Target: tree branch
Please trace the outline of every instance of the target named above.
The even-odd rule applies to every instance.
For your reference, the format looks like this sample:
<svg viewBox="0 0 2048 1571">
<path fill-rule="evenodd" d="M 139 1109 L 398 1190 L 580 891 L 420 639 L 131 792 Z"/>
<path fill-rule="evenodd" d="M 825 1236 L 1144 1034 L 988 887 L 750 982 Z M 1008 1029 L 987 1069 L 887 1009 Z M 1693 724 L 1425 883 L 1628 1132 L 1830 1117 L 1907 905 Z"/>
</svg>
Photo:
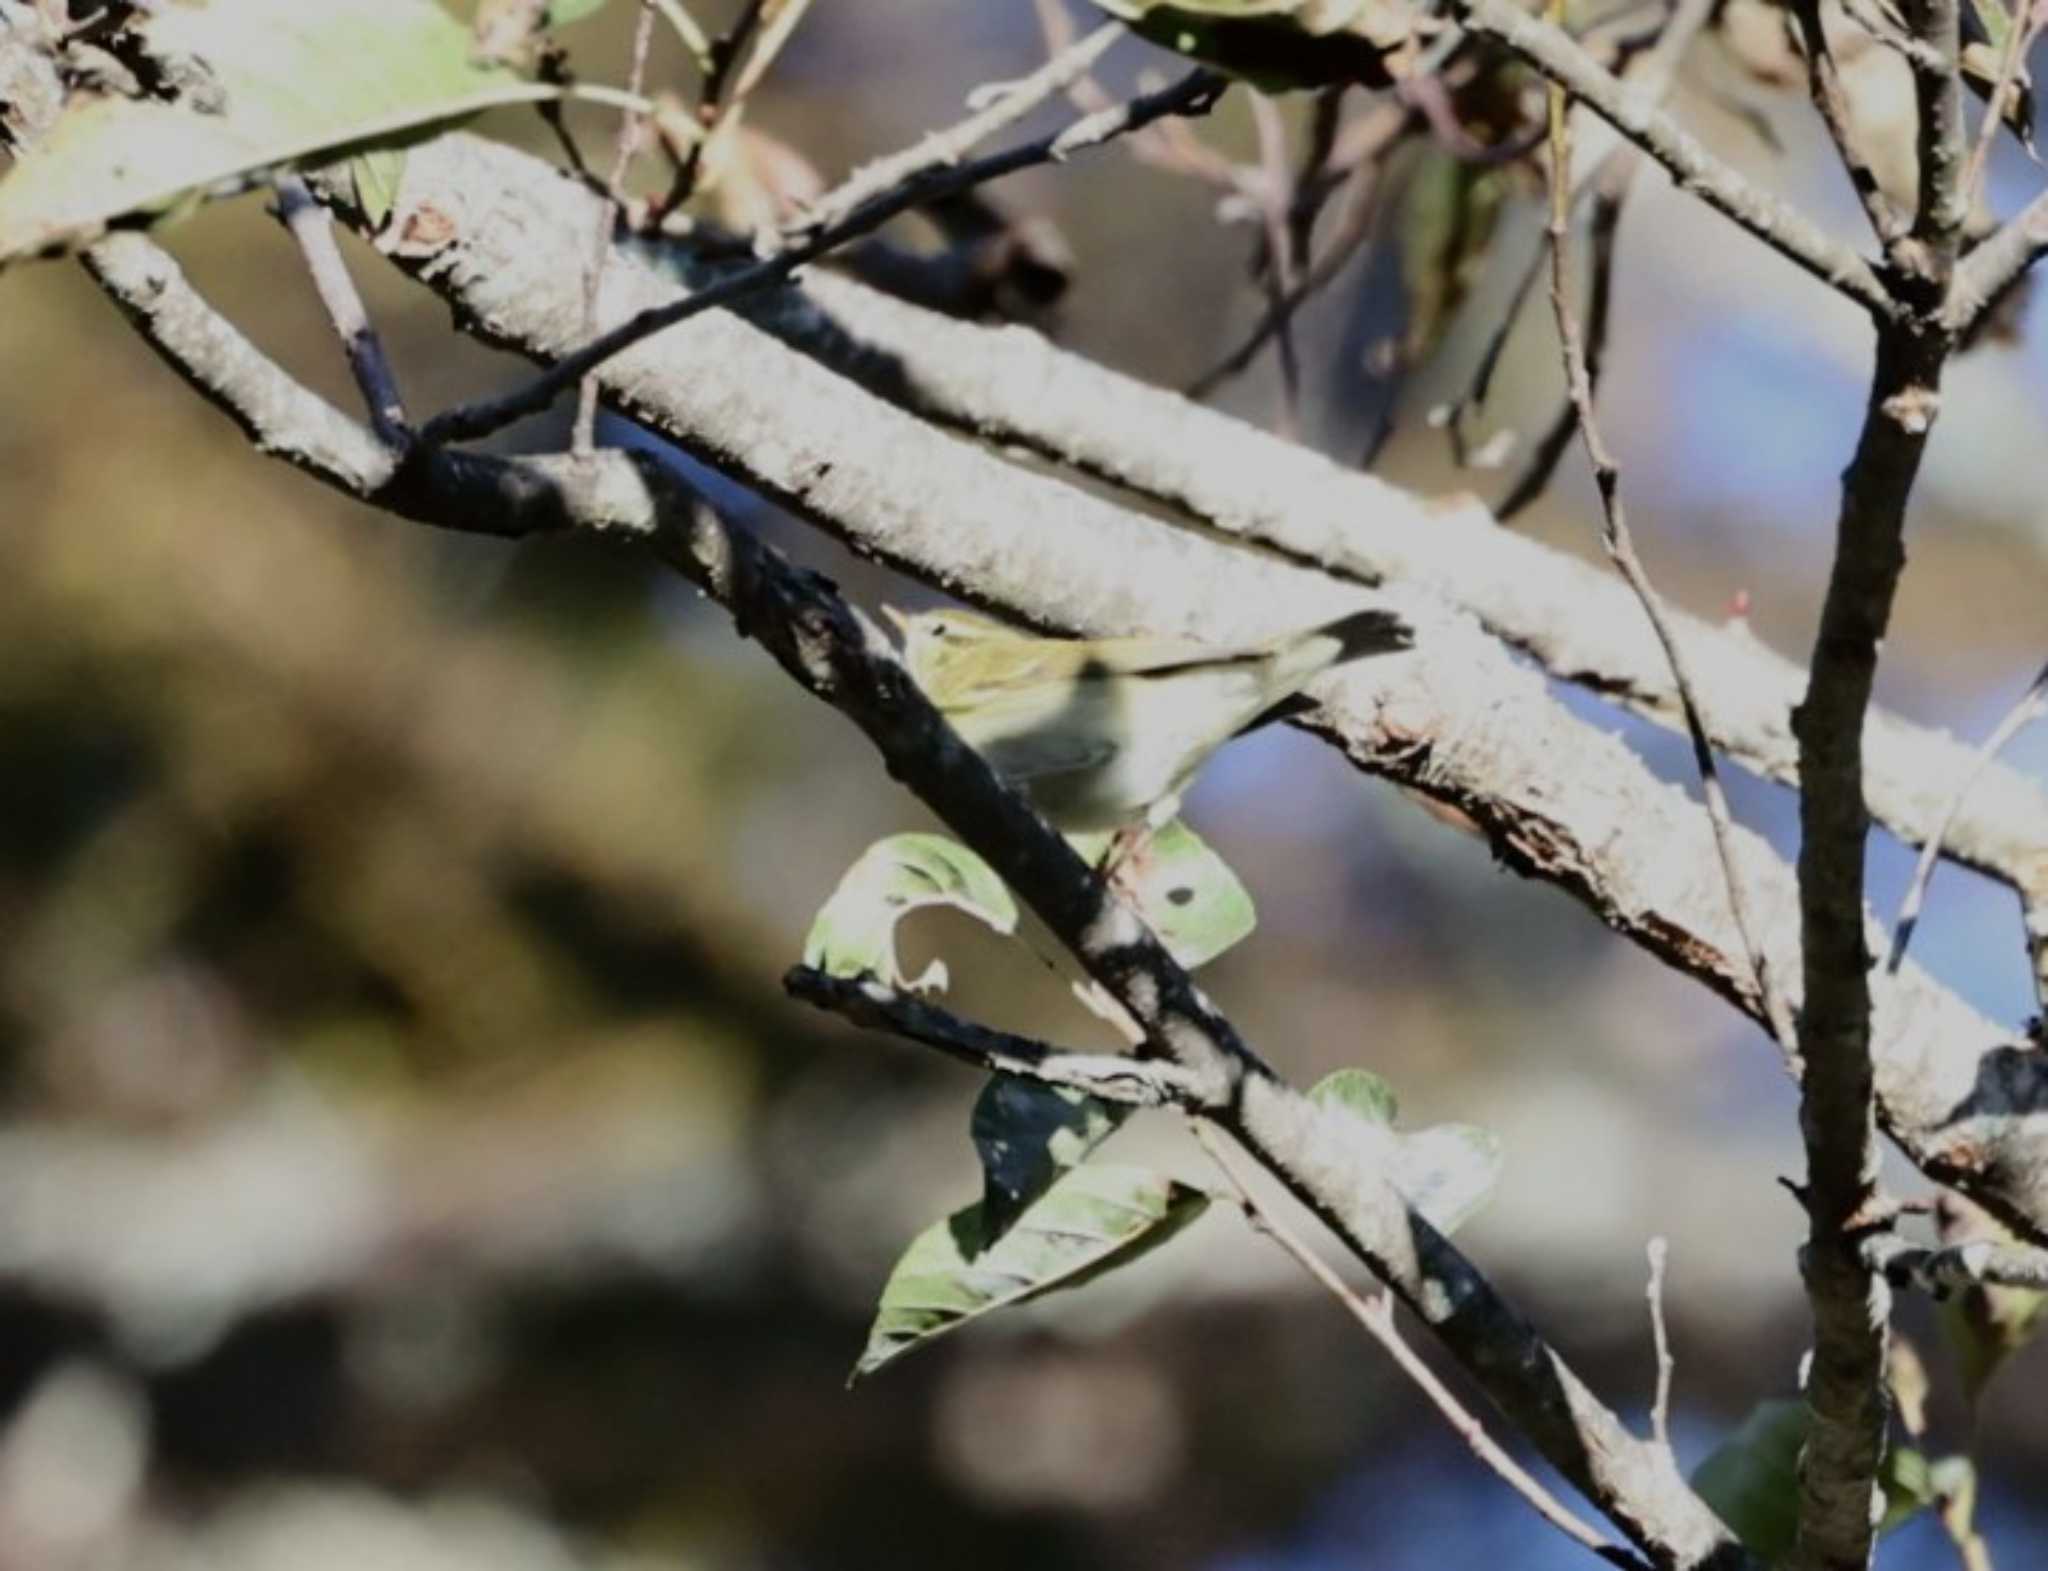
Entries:
<svg viewBox="0 0 2048 1571">
<path fill-rule="evenodd" d="M 1344 1128 L 1279 1079 L 1209 1004 L 1149 930 L 936 713 L 873 627 L 856 617 L 821 576 L 796 568 L 698 503 L 648 454 L 610 451 L 579 460 L 564 454 L 537 472 L 553 478 L 600 477 L 593 490 L 556 489 L 564 521 L 648 538 L 662 557 L 725 606 L 800 684 L 856 721 L 880 750 L 890 770 L 986 859 L 1144 1030 L 1148 1050 L 1184 1074 L 1190 1102 L 1231 1132 L 1421 1317 L 1549 1460 L 1662 1566 L 1730 1571 L 1756 1565 L 1690 1490 L 1660 1449 L 1630 1434 L 1456 1249 L 1407 1206 Z M 148 240 L 124 234 L 93 248 L 95 270 L 117 288 L 162 255 Z M 475 515 L 458 505 L 442 520 L 414 512 L 422 521 L 474 528 Z M 226 404 L 236 388 L 195 370 L 191 380 L 216 386 L 215 401 Z M 353 492 L 356 476 L 333 470 L 317 477 Z M 176 362 L 178 344 L 155 338 L 157 352 Z M 436 465 L 465 456 L 440 452 L 423 461 Z"/>
<path fill-rule="evenodd" d="M 1551 255 L 1551 301 L 1558 335 L 1568 399 L 1591 466 L 1603 514 L 1603 548 L 1641 605 L 1669 664 L 1690 738 L 1733 920 L 1754 975 L 1768 1025 L 1785 1053 L 1797 1053 L 1796 1032 L 1791 1008 L 1761 940 L 1736 850 L 1734 825 L 1685 653 L 1676 637 L 1666 609 L 1636 551 L 1620 490 L 1620 472 L 1598 426 L 1588 352 L 1571 306 L 1568 250 L 1571 209 L 1571 139 L 1568 100 L 1562 88 L 1552 85 L 1549 96 L 1551 186 L 1547 229 Z"/>
<path fill-rule="evenodd" d="M 525 385 L 499 397 L 444 412 L 427 423 L 421 440 L 435 446 L 482 437 L 546 408 L 560 392 L 642 341 L 718 306 L 736 303 L 784 283 L 804 264 L 880 227 L 893 217 L 940 196 L 960 192 L 1029 167 L 1062 160 L 1167 116 L 1206 114 L 1228 85 L 1216 74 L 1198 69 L 1166 88 L 1080 120 L 1025 145 L 959 166 L 922 166 L 899 184 L 859 205 L 839 222 L 812 232 L 809 237 L 702 290 L 640 312 L 565 354 Z"/>
<path fill-rule="evenodd" d="M 827 271 L 808 276 L 801 295 L 756 304 L 749 318 L 904 408 L 999 445 L 1018 446 L 1192 516 L 1206 526 L 1355 582 L 1425 585 L 1562 680 L 1577 683 L 1673 730 L 1684 721 L 1664 655 L 1622 585 L 1598 567 L 1506 530 L 1480 507 L 1431 504 L 1223 414 L 1060 350 L 1034 333 L 952 321 L 901 303 Z M 1805 689 L 1806 671 L 1762 645 L 1742 625 L 1719 626 L 1679 613 L 1673 624 L 1707 695 L 1714 746 L 1769 779 L 1797 783 L 1797 745 L 1788 721 Z M 1867 790 L 1878 818 L 1904 841 L 1922 845 L 1938 824 L 1954 781 L 1971 765 L 1973 750 L 1954 738 L 1876 710 L 1867 719 Z M 2023 891 L 2048 887 L 2048 793 L 2020 773 L 2001 766 L 1986 774 L 1945 841 L 1948 855 Z"/>
<path fill-rule="evenodd" d="M 1115 1054 L 1087 1054 L 1057 1049 L 1037 1041 L 967 1021 L 924 999 L 870 978 L 852 979 L 835 976 L 806 965 L 788 970 L 783 985 L 789 995 L 868 1030 L 886 1032 L 932 1048 L 970 1066 L 1082 1092 L 1126 1107 L 1199 1106 L 1200 1088 L 1178 1065 Z"/>
<path fill-rule="evenodd" d="M 1866 260 L 1837 242 L 1788 202 L 1751 184 L 1744 176 L 1709 153 L 1698 141 L 1641 94 L 1602 67 L 1564 31 L 1523 10 L 1514 0 L 1452 0 L 1451 15 L 1472 32 L 1500 43 L 1603 118 L 1663 168 L 1679 186 L 1789 260 L 1882 320 L 1896 314 L 1896 302 Z"/>
<path fill-rule="evenodd" d="M 1862 1252 L 1869 1233 L 1888 1224 L 1877 1194 L 1876 1079 L 1872 1053 L 1869 931 L 1863 902 L 1868 818 L 1863 786 L 1863 740 L 1876 666 L 1903 565 L 1905 508 L 1938 410 L 1941 373 L 1953 341 L 1927 316 L 1939 307 L 1956 238 L 1945 211 L 1958 170 L 1943 163 L 1951 136 L 1925 136 L 1920 203 L 1909 241 L 1920 249 L 1919 272 L 1901 275 L 1902 298 L 1917 309 L 1904 323 L 1880 323 L 1872 390 L 1859 444 L 1846 472 L 1834 554 L 1806 698 L 1793 718 L 1800 744 L 1801 828 L 1799 871 L 1804 959 L 1802 1130 L 1806 1149 L 1809 1242 L 1801 1258 L 1816 1330 L 1806 1396 L 1813 1418 L 1802 1460 L 1797 1564 L 1815 1571 L 1863 1571 L 1875 1536 L 1874 1485 L 1884 1448 L 1888 1404 L 1884 1378 L 1890 1295 Z M 1921 17 L 1946 15 L 1951 46 L 1955 14 L 1951 0 L 1922 0 Z"/>
<path fill-rule="evenodd" d="M 867 554 L 1049 628 L 1251 638 L 1356 608 L 1361 591 L 1317 572 L 1171 527 L 928 428 L 721 312 L 606 367 L 608 395 L 616 406 Z M 1756 1015 L 1761 1011 L 1696 803 L 1655 779 L 1627 746 L 1559 705 L 1537 673 L 1429 596 L 1409 593 L 1400 608 L 1425 631 L 1392 685 L 1363 665 L 1318 687 L 1314 726 L 1357 764 L 1461 808 L 1511 867 L 1572 892 L 1621 933 Z M 1560 639 L 1640 637 L 1645 681 L 1670 681 L 1655 643 L 1621 583 L 1488 525 L 1430 512 L 1365 476 L 1327 487 L 1328 462 L 1046 349 L 1035 335 L 1013 331 L 970 336 L 982 368 L 959 367 L 963 381 L 995 376 L 1007 402 L 1049 410 L 1078 391 L 1077 414 L 1105 420 L 1097 440 L 1128 433 L 1152 471 L 1219 501 L 1247 491 L 1279 533 L 1298 520 L 1309 536 L 1354 524 L 1384 532 L 1390 554 L 1450 573 L 1455 552 L 1478 581 L 1513 563 Z M 1886 1127 L 1924 1171 L 1969 1193 L 2014 1227 L 2048 1240 L 2048 1096 L 2048 1071 L 2034 1055 L 1909 964 L 1884 997 L 1877 1038 Z M 409 156 L 397 219 L 437 238 L 395 256 L 441 291 L 472 330 L 541 359 L 578 342 L 578 311 L 545 237 L 583 233 L 590 193 L 514 150 L 451 136 Z M 1737 835 L 1767 946 L 1782 976 L 1799 974 L 1796 898 L 1783 863 L 1755 836 Z M 841 349 L 880 382 L 887 359 L 923 376 L 914 325 L 948 348 L 947 323 L 921 312 L 875 313 L 868 356 Z M 1783 712 L 1695 652 L 1715 723 Z M 613 267 L 620 313 L 668 298 L 675 286 L 639 261 Z M 1147 449 L 1168 428 L 1152 416 L 1160 402 L 1200 417 L 1171 455 Z M 1929 781 L 1930 818 L 1954 781 L 1952 769 Z M 1998 793 L 1994 775 L 1963 820 Z M 1737 639 L 1725 646 L 1783 666 Z"/>
</svg>

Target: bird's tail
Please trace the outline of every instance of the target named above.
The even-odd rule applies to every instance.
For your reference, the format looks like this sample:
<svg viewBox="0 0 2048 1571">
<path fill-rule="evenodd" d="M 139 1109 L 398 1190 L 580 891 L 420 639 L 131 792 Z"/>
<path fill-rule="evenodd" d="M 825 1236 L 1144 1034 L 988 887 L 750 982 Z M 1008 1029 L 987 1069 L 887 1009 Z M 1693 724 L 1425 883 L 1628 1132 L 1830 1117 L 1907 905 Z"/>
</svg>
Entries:
<svg viewBox="0 0 2048 1571">
<path fill-rule="evenodd" d="M 1325 670 L 1355 659 L 1404 650 L 1412 646 L 1412 627 L 1399 615 L 1382 609 L 1365 609 L 1348 614 L 1308 634 L 1294 636 L 1284 641 L 1276 671 L 1278 689 L 1291 692 Z"/>
</svg>

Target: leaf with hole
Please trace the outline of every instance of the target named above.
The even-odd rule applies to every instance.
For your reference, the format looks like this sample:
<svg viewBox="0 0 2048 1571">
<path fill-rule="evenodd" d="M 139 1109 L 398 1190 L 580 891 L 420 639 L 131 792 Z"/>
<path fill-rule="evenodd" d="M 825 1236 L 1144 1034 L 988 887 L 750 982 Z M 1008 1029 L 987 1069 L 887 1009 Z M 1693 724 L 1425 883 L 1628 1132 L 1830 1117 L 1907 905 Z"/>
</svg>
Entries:
<svg viewBox="0 0 2048 1571">
<path fill-rule="evenodd" d="M 1150 927 L 1182 966 L 1191 970 L 1207 963 L 1246 938 L 1256 928 L 1256 913 L 1249 892 L 1224 859 L 1178 818 L 1151 834 L 1128 866 L 1120 870 L 1119 880 Z M 1109 847 L 1111 834 L 1073 834 L 1066 837 L 1083 859 L 1097 865 Z"/>
<path fill-rule="evenodd" d="M 1018 910 L 1006 886 L 978 855 L 944 835 L 905 832 L 874 843 L 849 869 L 813 921 L 803 952 L 803 964 L 839 977 L 873 976 L 893 987 L 942 992 L 947 984 L 946 966 L 936 960 L 915 980 L 904 976 L 895 948 L 896 924 L 911 912 L 933 906 L 950 906 L 969 914 L 1003 935 L 1015 931 Z"/>
<path fill-rule="evenodd" d="M 899 1260 L 884 1288 L 866 1347 L 850 1376 L 850 1383 L 872 1374 L 904 1354 L 997 1309 L 1029 1301 L 1054 1290 L 1075 1287 L 1128 1264 L 1161 1245 L 1201 1215 L 1210 1197 L 1147 1169 L 1093 1163 L 1072 1170 L 1049 1189 L 998 1238 L 990 1240 L 979 1203 L 957 1212 L 922 1232 Z"/>
</svg>

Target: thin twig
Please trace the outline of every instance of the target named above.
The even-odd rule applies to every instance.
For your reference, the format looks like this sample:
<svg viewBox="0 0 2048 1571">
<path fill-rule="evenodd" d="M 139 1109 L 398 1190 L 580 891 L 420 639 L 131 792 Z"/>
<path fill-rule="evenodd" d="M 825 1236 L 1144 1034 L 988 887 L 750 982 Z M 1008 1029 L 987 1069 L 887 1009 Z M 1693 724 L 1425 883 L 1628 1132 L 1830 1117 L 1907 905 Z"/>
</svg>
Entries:
<svg viewBox="0 0 2048 1571">
<path fill-rule="evenodd" d="M 1655 1389 L 1651 1413 L 1653 1439 L 1661 1447 L 1670 1452 L 1670 1409 L 1675 1362 L 1671 1351 L 1664 1305 L 1664 1290 L 1668 1252 L 1668 1241 L 1660 1236 L 1652 1239 L 1647 1246 L 1649 1275 L 1646 1292 L 1651 1321 L 1656 1367 Z"/>
<path fill-rule="evenodd" d="M 667 22 L 700 71 L 708 76 L 712 68 L 712 46 L 709 37 L 681 0 L 647 0 Z"/>
<path fill-rule="evenodd" d="M 1807 67 L 1810 97 L 1827 128 L 1841 162 L 1862 205 L 1871 228 L 1881 244 L 1890 247 L 1907 227 L 1885 194 L 1858 138 L 1837 62 L 1827 38 L 1819 0 L 1795 0 L 1790 8 L 1797 22 Z"/>
<path fill-rule="evenodd" d="M 586 272 L 583 330 L 587 337 L 597 332 L 604 275 L 620 208 L 624 178 L 637 148 L 645 121 L 639 113 L 630 110 L 620 119 L 613 160 L 605 186 L 606 196 L 593 226 L 592 253 Z M 596 417 L 600 388 L 595 374 L 584 376 L 579 387 L 578 408 L 573 427 L 571 452 L 584 457 L 594 450 Z M 642 0 L 633 37 L 628 89 L 637 97 L 643 91 L 656 11 L 652 0 Z"/>
<path fill-rule="evenodd" d="M 1269 311 L 1277 320 L 1275 336 L 1281 378 L 1280 435 L 1298 441 L 1301 430 L 1301 367 L 1291 320 L 1284 303 L 1296 291 L 1299 281 L 1289 217 L 1295 195 L 1289 164 L 1285 125 L 1272 98 L 1254 91 L 1249 99 L 1259 152 L 1259 178 L 1254 196 L 1259 208 L 1266 253 L 1264 279 Z"/>
<path fill-rule="evenodd" d="M 1618 147 L 1601 166 L 1602 173 L 1594 185 L 1593 209 L 1587 232 L 1591 259 L 1591 284 L 1587 305 L 1584 356 L 1590 397 L 1597 398 L 1612 318 L 1614 269 L 1620 218 L 1640 160 L 1632 149 Z M 1579 409 L 1569 394 L 1548 428 L 1533 446 L 1523 471 L 1495 510 L 1497 518 L 1504 524 L 1542 495 L 1579 426 Z"/>
<path fill-rule="evenodd" d="M 786 973 L 782 984 L 789 995 L 866 1029 L 885 1032 L 932 1048 L 971 1066 L 1079 1091 L 1126 1106 L 1153 1107 L 1190 1104 L 1197 1091 L 1186 1074 L 1170 1063 L 1118 1054 L 1082 1054 L 965 1020 L 924 998 L 868 977 L 849 980 L 809 966 L 796 966 Z"/>
<path fill-rule="evenodd" d="M 1982 120 L 1968 156 L 1961 179 L 1961 199 L 1966 211 L 1975 202 L 1991 147 L 2014 100 L 2023 63 L 2048 17 L 2036 0 L 2023 0 L 2009 20 L 1992 93 L 1985 104 Z"/>
<path fill-rule="evenodd" d="M 1227 86 L 1222 77 L 1197 69 L 1167 88 L 1082 119 L 1030 143 L 959 166 L 923 169 L 896 187 L 869 200 L 837 224 L 784 251 L 727 276 L 697 292 L 635 315 L 570 353 L 514 392 L 443 412 L 427 423 L 422 436 L 432 445 L 482 437 L 547 407 L 557 394 L 617 354 L 659 332 L 706 311 L 757 295 L 786 280 L 802 265 L 878 227 L 900 213 L 937 197 L 981 185 L 1028 167 L 1063 160 L 1166 116 L 1205 114 Z"/>
<path fill-rule="evenodd" d="M 1524 11 L 1515 0 L 1451 0 L 1451 14 L 1466 27 L 1505 46 L 1609 123 L 1668 172 L 1676 184 L 1792 262 L 1882 320 L 1897 316 L 1898 304 L 1867 261 L 1823 231 L 1814 221 L 1778 196 L 1761 189 L 1712 154 L 1661 110 L 1646 110 L 1635 90 L 1594 61 L 1564 30 Z"/>
<path fill-rule="evenodd" d="M 758 86 L 782 51 L 809 9 L 812 0 L 783 0 L 782 4 L 764 23 L 731 95 L 735 104 L 743 104 Z"/>
<path fill-rule="evenodd" d="M 1346 175 L 1340 221 L 1320 252 L 1312 256 L 1296 286 L 1281 300 L 1267 304 L 1252 330 L 1209 368 L 1186 385 L 1183 396 L 1198 400 L 1208 397 L 1222 383 L 1245 370 L 1273 337 L 1285 328 L 1300 308 L 1341 276 L 1360 250 L 1371 248 L 1382 210 L 1376 191 L 1383 171 L 1382 154 L 1416 123 L 1409 113 L 1398 113 L 1383 120 L 1384 137 L 1357 156 Z"/>
<path fill-rule="evenodd" d="M 974 111 L 959 123 L 926 136 L 907 148 L 864 165 L 810 206 L 809 210 L 782 232 L 780 244 L 798 244 L 840 223 L 861 206 L 933 169 L 957 164 L 977 146 L 1081 79 L 1124 34 L 1122 24 L 1111 22 L 1065 48 L 1037 70 L 992 92 L 986 87 L 973 95 Z"/>
<path fill-rule="evenodd" d="M 1905 957 L 1949 829 L 1960 812 L 1966 798 L 2006 745 L 2022 730 L 2048 710 L 2048 665 L 2044 665 L 2017 702 L 2007 711 L 1983 743 L 1967 773 L 1957 783 L 1931 833 L 1922 846 L 1912 878 L 1899 907 L 1886 963 L 1887 975 L 1896 974 Z"/>
<path fill-rule="evenodd" d="M 372 430 L 380 441 L 395 450 L 410 443 L 411 433 L 402 398 L 387 355 L 334 238 L 331 214 L 312 197 L 300 176 L 288 175 L 277 181 L 280 212 L 305 261 L 310 276 L 342 346 L 349 369 L 362 396 Z"/>
<path fill-rule="evenodd" d="M 1620 470 L 1606 446 L 1595 416 L 1591 382 L 1578 323 L 1571 305 L 1568 254 L 1570 219 L 1570 120 L 1566 91 L 1553 83 L 1549 96 L 1552 174 L 1549 232 L 1551 243 L 1551 292 L 1568 390 L 1602 506 L 1604 548 L 1644 609 L 1669 665 L 1685 719 L 1734 922 L 1755 977 L 1766 1019 L 1782 1050 L 1796 1057 L 1797 1037 L 1791 1008 L 1762 944 L 1735 846 L 1735 829 L 1688 660 L 1664 604 L 1637 556 L 1620 493 Z"/>
<path fill-rule="evenodd" d="M 1557 1530 L 1612 1565 L 1643 1569 L 1641 1559 L 1608 1541 L 1561 1502 L 1493 1440 L 1477 1417 L 1463 1406 L 1399 1333 L 1392 1295 L 1384 1290 L 1369 1300 L 1359 1294 L 1276 1213 L 1259 1200 L 1214 1127 L 1206 1119 L 1192 1118 L 1189 1124 L 1195 1138 L 1233 1189 L 1239 1208 L 1253 1228 L 1269 1237 L 1352 1315 L 1432 1403 L 1474 1454 Z"/>
<path fill-rule="evenodd" d="M 726 95 L 732 74 L 760 22 L 765 0 L 748 0 L 729 31 L 708 45 L 706 53 L 707 64 L 696 114 L 701 133 L 679 164 L 669 190 L 660 203 L 662 212 L 669 212 L 687 203 L 694 194 L 701 174 L 704 151 L 720 130 L 729 111 Z"/>
</svg>

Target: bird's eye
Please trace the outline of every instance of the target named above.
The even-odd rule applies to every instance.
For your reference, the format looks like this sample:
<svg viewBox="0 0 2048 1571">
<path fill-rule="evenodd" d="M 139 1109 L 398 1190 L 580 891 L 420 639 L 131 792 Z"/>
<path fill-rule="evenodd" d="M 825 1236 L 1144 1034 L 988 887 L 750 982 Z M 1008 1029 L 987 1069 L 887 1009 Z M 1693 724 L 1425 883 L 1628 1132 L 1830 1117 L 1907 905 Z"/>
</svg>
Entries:
<svg viewBox="0 0 2048 1571">
<path fill-rule="evenodd" d="M 930 623 L 930 630 L 934 637 L 943 639 L 949 635 L 950 631 L 949 625 L 941 620 Z"/>
</svg>

